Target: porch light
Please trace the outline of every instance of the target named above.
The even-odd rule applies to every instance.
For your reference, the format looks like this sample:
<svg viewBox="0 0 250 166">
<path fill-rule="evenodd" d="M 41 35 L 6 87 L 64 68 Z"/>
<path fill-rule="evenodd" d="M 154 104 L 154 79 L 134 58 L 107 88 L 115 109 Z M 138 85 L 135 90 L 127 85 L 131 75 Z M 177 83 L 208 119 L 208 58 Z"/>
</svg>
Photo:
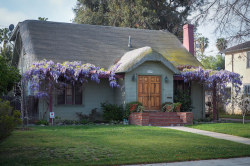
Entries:
<svg viewBox="0 0 250 166">
<path fill-rule="evenodd" d="M 136 75 L 134 73 L 132 76 L 132 81 L 136 81 Z"/>
<path fill-rule="evenodd" d="M 168 82 L 168 77 L 166 76 L 164 80 L 166 81 L 164 82 Z"/>
</svg>

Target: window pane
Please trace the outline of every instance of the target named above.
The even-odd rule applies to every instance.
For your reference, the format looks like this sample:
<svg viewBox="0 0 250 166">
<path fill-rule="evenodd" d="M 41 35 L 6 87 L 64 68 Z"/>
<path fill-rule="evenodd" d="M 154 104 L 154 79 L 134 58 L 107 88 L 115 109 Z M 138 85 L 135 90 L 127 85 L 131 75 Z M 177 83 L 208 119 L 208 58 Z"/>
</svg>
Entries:
<svg viewBox="0 0 250 166">
<path fill-rule="evenodd" d="M 72 104 L 72 96 L 66 96 L 66 104 Z"/>
<path fill-rule="evenodd" d="M 72 97 L 73 91 L 72 93 L 73 90 L 72 85 L 67 85 L 66 88 L 66 104 L 73 104 L 73 95 Z"/>
<path fill-rule="evenodd" d="M 82 96 L 80 94 L 79 96 L 75 96 L 75 104 L 82 104 Z"/>
<path fill-rule="evenodd" d="M 64 92 L 59 92 L 59 94 L 57 96 L 57 104 L 65 104 L 65 90 L 62 91 Z"/>
<path fill-rule="evenodd" d="M 82 104 L 82 85 L 76 85 L 75 88 L 75 104 Z"/>
<path fill-rule="evenodd" d="M 72 95 L 72 86 L 71 85 L 67 85 L 67 87 L 66 91 L 67 95 Z"/>
</svg>

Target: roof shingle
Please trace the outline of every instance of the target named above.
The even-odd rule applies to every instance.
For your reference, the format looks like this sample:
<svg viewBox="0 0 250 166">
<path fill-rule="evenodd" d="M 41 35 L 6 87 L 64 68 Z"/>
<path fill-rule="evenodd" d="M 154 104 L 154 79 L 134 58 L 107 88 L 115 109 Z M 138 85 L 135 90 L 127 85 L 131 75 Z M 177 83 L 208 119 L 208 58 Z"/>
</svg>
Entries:
<svg viewBox="0 0 250 166">
<path fill-rule="evenodd" d="M 36 60 L 41 60 L 45 59 L 52 60 L 55 62 L 74 61 L 82 61 L 82 63 L 90 63 L 108 69 L 113 64 L 117 62 L 126 52 L 149 45 L 150 47 L 161 54 L 175 66 L 184 65 L 190 65 L 197 66 L 201 65 L 196 58 L 187 51 L 177 37 L 167 31 L 159 30 L 151 30 L 128 28 L 105 26 L 81 24 L 66 23 L 32 20 L 27 20 L 19 23 L 14 32 L 20 31 L 26 54 L 30 54 L 34 55 Z M 131 37 L 132 48 L 128 48 L 128 41 L 130 35 Z M 15 40 L 15 35 L 13 35 L 11 40 Z"/>
</svg>

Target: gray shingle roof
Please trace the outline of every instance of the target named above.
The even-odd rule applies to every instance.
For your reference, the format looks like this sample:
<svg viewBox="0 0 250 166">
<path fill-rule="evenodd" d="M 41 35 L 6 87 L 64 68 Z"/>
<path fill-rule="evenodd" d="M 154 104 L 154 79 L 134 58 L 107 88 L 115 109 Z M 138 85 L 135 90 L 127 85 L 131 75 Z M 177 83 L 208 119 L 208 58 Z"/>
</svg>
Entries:
<svg viewBox="0 0 250 166">
<path fill-rule="evenodd" d="M 225 54 L 228 54 L 237 52 L 241 52 L 250 50 L 250 41 L 247 41 L 247 42 L 234 46 L 229 48 L 225 50 Z"/>
<path fill-rule="evenodd" d="M 117 62 L 125 53 L 134 49 L 149 46 L 156 51 L 160 53 L 175 66 L 182 65 L 188 65 L 199 66 L 200 64 L 195 57 L 190 54 L 184 47 L 177 37 L 167 31 L 149 30 L 104 26 L 82 24 L 64 23 L 46 21 L 30 20 L 25 20 L 27 21 L 20 22 L 16 28 L 11 40 L 15 40 L 15 32 L 20 31 L 23 44 L 26 54 L 34 55 L 36 60 L 41 60 L 43 59 L 52 60 L 56 62 L 73 61 L 81 61 L 84 63 L 91 63 L 95 65 L 103 67 L 107 69 L 113 64 Z M 131 35 L 132 48 L 128 48 L 128 39 Z"/>
</svg>

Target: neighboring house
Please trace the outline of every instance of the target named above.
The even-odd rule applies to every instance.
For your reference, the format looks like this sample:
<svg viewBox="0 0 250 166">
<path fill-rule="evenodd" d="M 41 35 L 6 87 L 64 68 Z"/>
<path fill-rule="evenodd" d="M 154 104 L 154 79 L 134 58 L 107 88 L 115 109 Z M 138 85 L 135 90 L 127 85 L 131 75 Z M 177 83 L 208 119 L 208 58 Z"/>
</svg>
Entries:
<svg viewBox="0 0 250 166">
<path fill-rule="evenodd" d="M 89 83 L 83 85 L 82 91 L 79 91 L 77 87 L 67 86 L 63 94 L 54 94 L 53 110 L 56 116 L 61 117 L 61 119 L 77 119 L 76 113 L 81 112 L 88 115 L 95 107 L 100 113 L 100 103 L 107 101 L 113 104 L 124 105 L 129 102 L 138 101 L 142 102 L 145 110 L 154 111 L 159 111 L 163 102 L 173 102 L 174 96 L 174 89 L 178 88 L 183 89 L 185 84 L 179 76 L 180 72 L 178 66 L 188 65 L 197 66 L 201 65 L 197 59 L 192 55 L 194 51 L 193 44 L 193 26 L 189 25 L 184 26 L 184 47 L 176 36 L 165 30 L 148 30 L 105 26 L 52 22 L 46 21 L 26 20 L 18 24 L 10 40 L 15 41 L 15 49 L 13 62 L 20 70 L 23 73 L 31 66 L 33 62 L 45 59 L 56 62 L 73 61 L 80 61 L 83 63 L 90 63 L 107 69 L 111 66 L 118 63 L 122 64 L 116 69 L 116 74 L 119 75 L 118 82 L 122 88 L 110 88 L 107 79 L 102 79 L 100 84 L 89 81 Z M 199 119 L 204 117 L 204 91 L 202 86 L 194 82 L 188 85 L 191 91 L 194 118 Z M 47 108 L 47 104 L 43 101 L 39 100 L 34 106 L 33 113 L 34 118 L 41 119 Z"/>
<path fill-rule="evenodd" d="M 240 74 L 242 77 L 242 82 L 243 84 L 241 88 L 242 88 L 243 93 L 248 93 L 246 94 L 250 95 L 250 41 L 243 43 L 232 47 L 225 50 L 225 70 L 226 70 Z M 227 106 L 226 111 L 231 114 L 240 114 L 241 112 L 240 108 L 237 105 L 237 103 L 233 98 L 234 95 L 232 90 L 231 89 L 229 86 L 227 90 L 230 92 L 231 91 L 231 103 Z"/>
</svg>

